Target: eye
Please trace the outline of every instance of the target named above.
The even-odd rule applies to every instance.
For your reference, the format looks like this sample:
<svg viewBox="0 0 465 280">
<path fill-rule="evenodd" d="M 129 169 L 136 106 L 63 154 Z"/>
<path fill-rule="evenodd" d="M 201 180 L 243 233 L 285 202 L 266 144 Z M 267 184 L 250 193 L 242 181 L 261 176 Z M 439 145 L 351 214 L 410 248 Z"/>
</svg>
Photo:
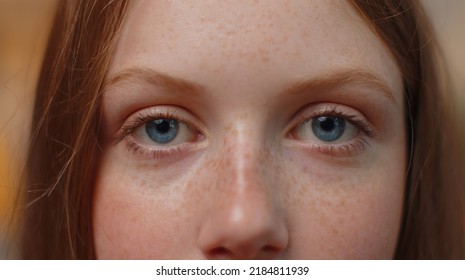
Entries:
<svg viewBox="0 0 465 280">
<path fill-rule="evenodd" d="M 156 120 L 150 121 L 145 124 L 145 130 L 150 139 L 157 143 L 161 144 L 165 144 L 171 142 L 178 135 L 179 129 L 179 122 L 174 119 L 158 119 Z"/>
<path fill-rule="evenodd" d="M 160 105 L 147 108 L 140 110 L 128 117 L 118 132 L 115 143 L 123 142 L 131 153 L 141 159 L 154 159 L 177 155 L 181 155 L 196 148 L 203 147 L 199 144 L 204 143 L 205 135 L 201 132 L 205 130 L 201 121 L 192 113 L 180 107 Z"/>
<path fill-rule="evenodd" d="M 153 146 L 172 146 L 184 143 L 193 141 L 195 137 L 196 133 L 190 126 L 183 122 L 179 120 L 172 118 L 156 118 L 158 119 L 149 120 L 144 123 L 134 130 L 133 137 L 139 142 L 146 145 Z"/>
<path fill-rule="evenodd" d="M 296 121 L 292 122 L 292 127 L 288 133 L 288 137 L 293 140 L 293 143 L 306 150 L 335 157 L 344 157 L 355 156 L 363 153 L 366 148 L 370 146 L 371 141 L 378 138 L 378 133 L 365 116 L 356 109 L 340 104 L 321 103 L 309 106 L 300 111 L 297 117 Z"/>
<path fill-rule="evenodd" d="M 308 139 L 314 136 L 320 140 L 324 142 L 334 142 L 338 140 L 342 141 L 346 141 L 351 139 L 357 134 L 358 130 L 355 126 L 348 122 L 342 117 L 326 116 L 319 116 L 321 117 L 316 117 L 302 124 L 297 131 L 297 135 L 301 137 L 298 138 Z"/>
<path fill-rule="evenodd" d="M 319 139 L 325 142 L 333 142 L 344 136 L 346 136 L 342 138 L 352 138 L 356 134 L 357 130 L 354 126 L 349 123 L 346 124 L 345 119 L 340 117 L 326 116 L 322 116 L 311 119 L 311 126 L 313 134 Z"/>
<path fill-rule="evenodd" d="M 335 147 L 342 148 L 344 144 L 350 145 L 361 139 L 367 139 L 374 136 L 375 131 L 363 115 L 351 108 L 343 105 L 319 104 L 319 105 L 308 108 L 299 117 L 300 121 L 294 127 L 290 132 L 290 137 L 301 142 L 314 144 L 323 147 Z"/>
<path fill-rule="evenodd" d="M 319 142 L 336 143 L 346 142 L 351 140 L 353 138 L 358 134 L 359 129 L 342 117 L 326 115 L 327 116 L 320 116 L 312 118 L 306 121 L 301 124 L 295 129 L 294 136 L 296 139 L 310 142 L 315 141 Z"/>
</svg>

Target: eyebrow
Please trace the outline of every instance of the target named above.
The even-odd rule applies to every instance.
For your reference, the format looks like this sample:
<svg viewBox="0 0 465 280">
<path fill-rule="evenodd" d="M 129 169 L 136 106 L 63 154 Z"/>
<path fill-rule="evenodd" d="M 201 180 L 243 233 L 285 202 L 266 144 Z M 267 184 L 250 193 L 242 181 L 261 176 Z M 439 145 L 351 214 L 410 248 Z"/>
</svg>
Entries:
<svg viewBox="0 0 465 280">
<path fill-rule="evenodd" d="M 129 68 L 119 72 L 111 76 L 105 84 L 105 88 L 110 87 L 115 84 L 126 81 L 133 82 L 138 82 L 142 81 L 150 84 L 162 87 L 170 91 L 181 92 L 181 93 L 200 94 L 204 92 L 204 88 L 200 85 L 191 81 L 186 80 L 168 75 L 149 68 L 133 67 L 135 68 Z"/>
<path fill-rule="evenodd" d="M 390 101 L 396 103 L 393 93 L 387 84 L 380 76 L 373 72 L 360 69 L 351 69 L 345 70 L 345 69 L 330 74 L 319 77 L 307 79 L 304 79 L 293 84 L 285 89 L 281 94 L 297 94 L 310 91 L 315 92 L 329 92 L 339 88 L 342 88 L 348 86 L 357 86 L 370 89 L 379 92 L 384 97 Z"/>
<path fill-rule="evenodd" d="M 358 86 L 371 89 L 378 92 L 384 97 L 390 101 L 396 103 L 394 96 L 388 85 L 380 76 L 373 72 L 361 69 L 343 69 L 332 73 L 321 76 L 309 78 L 305 78 L 292 84 L 284 89 L 281 93 L 283 95 L 293 95 L 308 92 L 327 92 L 348 86 Z M 200 85 L 194 82 L 171 76 L 160 72 L 150 68 L 142 67 L 134 67 L 118 72 L 110 77 L 104 87 L 109 87 L 115 84 L 126 81 L 133 82 L 138 82 L 142 81 L 164 88 L 169 91 L 173 92 L 184 93 L 199 95 L 205 92 L 205 89 Z"/>
</svg>

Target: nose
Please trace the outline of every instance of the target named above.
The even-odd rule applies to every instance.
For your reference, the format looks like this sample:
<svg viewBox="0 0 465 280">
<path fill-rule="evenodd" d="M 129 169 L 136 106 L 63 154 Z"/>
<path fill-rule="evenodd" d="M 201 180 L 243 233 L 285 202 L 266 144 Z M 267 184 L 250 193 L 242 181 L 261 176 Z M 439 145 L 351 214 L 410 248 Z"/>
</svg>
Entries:
<svg viewBox="0 0 465 280">
<path fill-rule="evenodd" d="M 279 258 L 280 254 L 284 252 L 288 243 L 288 233 L 282 209 L 279 205 L 272 176 L 267 176 L 274 171 L 267 169 L 269 161 L 263 153 L 249 145 L 245 147 L 238 144 L 231 152 L 224 154 L 222 164 L 217 165 L 219 170 L 211 170 L 212 174 L 217 177 L 216 184 L 217 195 L 211 205 L 200 228 L 199 243 L 204 255 L 209 259 L 270 259 Z"/>
</svg>

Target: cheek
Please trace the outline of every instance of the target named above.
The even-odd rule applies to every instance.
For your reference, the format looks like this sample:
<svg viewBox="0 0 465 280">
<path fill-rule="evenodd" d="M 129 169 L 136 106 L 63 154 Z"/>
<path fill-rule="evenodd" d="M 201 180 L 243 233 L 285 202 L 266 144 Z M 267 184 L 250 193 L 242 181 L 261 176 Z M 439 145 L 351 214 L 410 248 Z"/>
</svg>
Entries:
<svg viewBox="0 0 465 280">
<path fill-rule="evenodd" d="M 351 161 L 347 164 L 336 164 L 332 161 L 312 158 L 300 153 L 291 153 L 274 157 L 264 157 L 259 162 L 260 168 L 252 168 L 241 176 L 263 186 L 257 189 L 263 190 L 286 225 L 289 239 L 288 246 L 281 257 L 296 259 L 385 259 L 393 257 L 400 224 L 403 198 L 405 167 L 404 150 L 397 148 L 390 151 L 378 149 L 374 157 L 366 156 L 364 162 Z M 163 167 L 128 159 L 123 152 L 108 150 L 101 162 L 94 193 L 93 222 L 96 256 L 101 259 L 199 259 L 206 258 L 199 246 L 200 233 L 210 214 L 221 215 L 221 209 L 233 208 L 247 200 L 248 205 L 254 205 L 253 198 L 236 194 L 237 185 L 232 172 L 235 162 L 233 158 L 224 156 L 215 160 L 205 157 L 195 157 L 167 167 Z M 230 155 L 232 151 L 222 153 L 218 152 L 214 155 Z M 256 211 L 255 207 L 244 207 L 248 211 Z M 235 195 L 239 200 L 231 200 Z"/>
<path fill-rule="evenodd" d="M 404 161 L 401 155 L 399 158 L 388 156 L 383 159 L 373 161 L 369 164 L 362 164 L 356 168 L 337 167 L 320 162 L 318 166 L 313 163 L 294 166 L 295 173 L 294 178 L 295 186 L 290 195 L 293 201 L 288 207 L 289 223 L 289 231 L 296 248 L 289 248 L 295 253 L 294 257 L 300 259 L 388 259 L 393 257 L 400 227 L 402 210 L 405 170 L 404 165 L 398 163 Z"/>
<path fill-rule="evenodd" d="M 102 160 L 95 187 L 93 214 L 94 241 L 97 259 L 170 259 L 197 258 L 201 257 L 187 252 L 196 252 L 189 247 L 195 245 L 196 220 L 194 208 L 185 187 L 186 177 L 175 177 L 165 172 L 157 172 L 157 167 L 138 163 L 110 155 L 118 153 L 110 153 Z"/>
</svg>

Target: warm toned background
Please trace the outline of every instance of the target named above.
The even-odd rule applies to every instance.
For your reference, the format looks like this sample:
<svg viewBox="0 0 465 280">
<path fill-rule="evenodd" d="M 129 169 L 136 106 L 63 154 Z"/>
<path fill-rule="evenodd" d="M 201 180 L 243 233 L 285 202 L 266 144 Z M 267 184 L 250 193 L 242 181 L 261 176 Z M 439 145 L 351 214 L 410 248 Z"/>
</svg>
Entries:
<svg viewBox="0 0 465 280">
<path fill-rule="evenodd" d="M 5 233 L 10 221 L 9 217 L 16 191 L 15 187 L 21 178 L 20 171 L 27 145 L 30 115 L 33 98 L 33 92 L 51 22 L 54 7 L 57 0 L 0 0 L 0 259 L 6 257 L 6 245 L 10 243 Z M 440 40 L 447 58 L 454 90 L 457 100 L 457 110 L 461 111 L 465 121 L 465 0 L 423 0 L 427 9 L 432 16 Z"/>
<path fill-rule="evenodd" d="M 13 207 L 13 202 L 16 195 L 16 186 L 21 178 L 20 171 L 27 145 L 31 107 L 33 102 L 32 93 L 37 78 L 43 52 L 50 27 L 54 6 L 57 0 L 0 0 L 0 259 L 6 258 L 6 245 L 12 242 L 6 238 L 7 228 L 10 228 L 10 212 Z"/>
</svg>

